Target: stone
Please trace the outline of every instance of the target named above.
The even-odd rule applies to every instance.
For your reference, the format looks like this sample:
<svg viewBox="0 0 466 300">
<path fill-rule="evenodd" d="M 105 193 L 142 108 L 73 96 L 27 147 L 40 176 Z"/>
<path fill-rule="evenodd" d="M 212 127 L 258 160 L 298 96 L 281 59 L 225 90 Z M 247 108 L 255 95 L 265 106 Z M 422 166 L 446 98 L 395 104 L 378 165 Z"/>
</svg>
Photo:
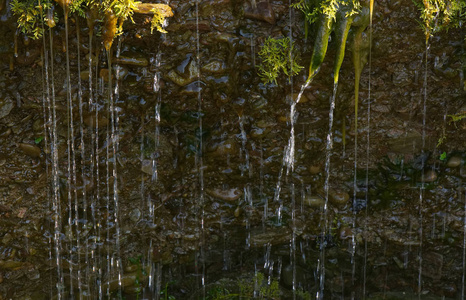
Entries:
<svg viewBox="0 0 466 300">
<path fill-rule="evenodd" d="M 122 64 L 125 65 L 131 65 L 133 66 L 144 67 L 149 65 L 149 61 L 146 58 L 142 57 L 134 57 L 120 56 L 120 57 L 115 59 L 116 63 Z"/>
<path fill-rule="evenodd" d="M 135 10 L 136 13 L 145 14 L 154 14 L 153 10 L 155 9 L 162 13 L 163 17 L 172 17 L 173 13 L 171 7 L 165 4 L 161 4 L 143 3 L 138 3 Z"/>
<path fill-rule="evenodd" d="M 455 168 L 461 165 L 462 160 L 460 156 L 456 156 L 457 155 L 450 157 L 450 158 L 447 162 L 447 167 L 451 168 Z"/>
<path fill-rule="evenodd" d="M 141 171 L 149 175 L 153 175 L 155 170 L 153 160 L 143 160 L 142 163 L 141 167 Z"/>
<path fill-rule="evenodd" d="M 314 208 L 319 208 L 324 206 L 325 202 L 325 201 L 322 197 L 318 196 L 308 196 L 310 197 L 305 197 L 303 200 L 303 204 L 309 207 Z"/>
<path fill-rule="evenodd" d="M 438 176 L 437 174 L 434 170 L 429 170 L 425 172 L 423 178 L 423 182 L 424 182 L 428 183 L 436 181 Z"/>
<path fill-rule="evenodd" d="M 329 192 L 329 202 L 334 205 L 337 206 L 343 206 L 347 203 L 349 199 L 349 195 L 347 192 L 340 190 L 335 189 L 331 189 Z"/>
<path fill-rule="evenodd" d="M 249 1 L 246 1 L 244 10 L 244 14 L 246 18 L 254 19 L 267 22 L 271 24 L 275 24 L 275 15 L 273 9 L 268 0 L 267 1 L 263 1 L 256 3 L 256 7 L 252 7 L 254 6 L 249 3 Z"/>
<path fill-rule="evenodd" d="M 5 98 L 0 100 L 0 119 L 1 119 L 9 115 L 14 106 L 14 102 L 9 98 Z"/>
<path fill-rule="evenodd" d="M 41 149 L 35 145 L 24 143 L 19 143 L 18 146 L 25 154 L 31 157 L 36 158 L 40 157 L 41 153 Z"/>
<path fill-rule="evenodd" d="M 230 202 L 238 200 L 242 195 L 243 194 L 242 190 L 238 188 L 223 189 L 217 188 L 213 188 L 215 189 L 206 189 L 206 193 L 211 196 L 215 198 Z"/>
</svg>

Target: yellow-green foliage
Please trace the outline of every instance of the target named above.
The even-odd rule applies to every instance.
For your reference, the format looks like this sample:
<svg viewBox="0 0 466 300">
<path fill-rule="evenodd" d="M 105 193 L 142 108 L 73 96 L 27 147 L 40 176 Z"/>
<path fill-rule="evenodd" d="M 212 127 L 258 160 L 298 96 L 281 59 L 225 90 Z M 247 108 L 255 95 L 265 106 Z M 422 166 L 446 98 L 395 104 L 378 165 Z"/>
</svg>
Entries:
<svg viewBox="0 0 466 300">
<path fill-rule="evenodd" d="M 261 273 L 259 272 L 255 274 L 254 278 L 250 279 L 241 280 L 239 283 L 240 293 L 241 297 L 251 298 L 254 296 L 254 292 L 258 290 L 259 292 L 259 298 L 274 299 L 280 299 L 280 294 L 279 285 L 277 280 L 273 280 L 269 285 L 267 278 Z"/>
<path fill-rule="evenodd" d="M 128 19 L 133 22 L 132 16 L 138 9 L 138 5 L 142 2 L 133 0 L 71 0 L 66 2 L 69 13 L 85 18 L 86 11 L 91 9 L 99 11 L 99 19 L 104 20 L 106 15 L 114 15 L 118 21 L 115 35 L 123 33 L 123 23 Z M 36 39 L 42 36 L 44 24 L 56 24 L 53 22 L 47 23 L 47 17 L 45 12 L 49 9 L 58 6 L 57 3 L 52 3 L 52 1 L 34 0 L 12 0 L 10 4 L 14 15 L 17 16 L 18 28 L 25 34 L 32 38 Z M 173 15 L 169 6 L 160 4 L 160 6 L 151 10 L 153 17 L 151 25 L 151 32 L 154 28 L 161 32 L 165 32 L 162 27 L 166 17 L 169 17 Z M 54 21 L 58 21 L 55 15 L 53 15 Z"/>
<path fill-rule="evenodd" d="M 151 22 L 151 34 L 152 34 L 154 29 L 162 33 L 167 33 L 167 31 L 162 28 L 164 27 L 162 27 L 165 21 L 165 16 L 160 9 L 155 8 L 150 11 L 154 14 L 153 15 Z"/>
<path fill-rule="evenodd" d="M 451 118 L 451 122 L 457 122 L 461 120 L 466 119 L 466 112 L 462 112 L 464 113 L 460 113 L 452 115 L 449 115 L 447 116 Z"/>
<path fill-rule="evenodd" d="M 22 33 L 34 39 L 41 37 L 43 33 L 43 21 L 45 17 L 45 10 L 52 5 L 49 3 L 41 3 L 37 0 L 12 0 L 10 4 L 12 10 L 14 15 L 19 17 L 17 18 L 18 27 Z"/>
<path fill-rule="evenodd" d="M 113 12 L 118 20 L 119 20 L 116 35 L 121 34 L 123 30 L 123 24 L 128 18 L 134 23 L 132 17 L 136 9 L 138 4 L 142 2 L 138 1 L 130 0 L 104 0 L 101 5 L 101 9 L 104 13 L 109 11 Z"/>
<path fill-rule="evenodd" d="M 264 83 L 277 83 L 277 78 L 281 72 L 288 76 L 292 76 L 298 74 L 303 67 L 298 64 L 298 57 L 294 47 L 294 43 L 290 42 L 290 38 L 283 38 L 277 39 L 271 38 L 267 38 L 259 53 L 258 53 L 262 63 L 258 67 L 259 75 Z"/>
<path fill-rule="evenodd" d="M 413 0 L 416 5 L 419 9 L 421 13 L 421 21 L 420 23 L 425 32 L 427 41 L 431 35 L 441 30 L 447 30 L 450 28 L 459 26 L 461 20 L 466 21 L 466 0 L 422 0 L 422 2 Z"/>
<path fill-rule="evenodd" d="M 304 13 L 306 19 L 311 25 L 317 21 L 318 16 L 322 14 L 327 15 L 331 19 L 336 20 L 336 14 L 340 7 L 346 11 L 346 17 L 349 17 L 358 13 L 361 8 L 359 0 L 301 0 L 296 3 L 291 5 L 291 6 L 300 10 Z"/>
</svg>

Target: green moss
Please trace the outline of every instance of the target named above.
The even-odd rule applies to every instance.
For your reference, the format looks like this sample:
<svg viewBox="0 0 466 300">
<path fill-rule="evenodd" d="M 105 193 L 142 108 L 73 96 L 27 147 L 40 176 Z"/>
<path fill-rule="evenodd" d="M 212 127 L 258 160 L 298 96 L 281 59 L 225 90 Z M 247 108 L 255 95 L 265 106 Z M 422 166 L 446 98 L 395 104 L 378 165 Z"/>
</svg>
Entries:
<svg viewBox="0 0 466 300">
<path fill-rule="evenodd" d="M 17 21 L 18 27 L 22 33 L 34 39 L 37 39 L 41 37 L 43 33 L 43 21 L 46 17 L 44 11 L 53 5 L 49 3 L 42 3 L 37 0 L 12 0 L 10 4 L 13 14 L 18 17 Z"/>
<path fill-rule="evenodd" d="M 451 29 L 449 28 L 459 27 L 462 21 L 466 21 L 466 0 L 424 0 L 422 1 L 412 0 L 421 12 L 420 16 L 421 20 L 420 24 L 424 31 L 427 39 L 438 31 Z"/>
<path fill-rule="evenodd" d="M 165 21 L 165 15 L 159 9 L 155 8 L 150 11 L 154 14 L 153 15 L 151 22 L 151 34 L 152 34 L 154 29 L 162 33 L 167 33 L 167 31 L 162 28 L 164 27 L 162 27 Z"/>
<path fill-rule="evenodd" d="M 336 22 L 337 13 L 340 7 L 345 7 L 346 13 L 346 18 L 357 14 L 361 8 L 359 0 L 301 0 L 291 6 L 298 9 L 302 11 L 307 21 L 311 24 L 315 23 L 318 19 L 320 15 L 324 15 Z"/>
<path fill-rule="evenodd" d="M 244 279 L 238 282 L 240 292 L 240 296 L 244 298 L 251 298 L 255 297 L 254 292 L 259 290 L 259 295 L 255 295 L 260 298 L 273 299 L 280 299 L 280 294 L 279 285 L 277 280 L 273 280 L 270 284 L 264 274 L 257 272 L 252 279 Z"/>
<path fill-rule="evenodd" d="M 298 64 L 299 58 L 295 50 L 294 45 L 289 38 L 281 38 L 279 39 L 267 38 L 259 53 L 261 63 L 258 67 L 259 75 L 264 83 L 273 83 L 277 84 L 277 78 L 282 72 L 289 77 L 298 74 L 303 67 Z"/>
<path fill-rule="evenodd" d="M 56 0 L 56 2 L 70 14 L 84 18 L 86 18 L 86 11 L 97 11 L 98 19 L 103 20 L 103 28 L 108 34 L 103 38 L 106 45 L 111 46 L 112 39 L 123 32 L 123 25 L 126 20 L 133 22 L 133 14 L 138 10 L 138 6 L 141 2 L 133 0 L 105 0 L 101 1 L 95 0 Z M 42 36 L 45 25 L 53 27 L 58 20 L 54 14 L 45 14 L 55 10 L 57 4 L 50 1 L 44 2 L 40 0 L 12 0 L 10 4 L 13 13 L 17 18 L 18 27 L 22 33 L 34 39 L 38 39 Z M 165 32 L 162 27 L 166 17 L 169 17 L 173 15 L 169 6 L 161 4 L 150 11 L 153 15 L 151 30 L 156 29 L 160 32 Z"/>
<path fill-rule="evenodd" d="M 452 114 L 454 115 L 449 115 L 447 116 L 451 118 L 451 122 L 454 122 L 455 123 L 464 119 L 466 119 L 466 112 L 461 112 L 463 113 Z"/>
</svg>

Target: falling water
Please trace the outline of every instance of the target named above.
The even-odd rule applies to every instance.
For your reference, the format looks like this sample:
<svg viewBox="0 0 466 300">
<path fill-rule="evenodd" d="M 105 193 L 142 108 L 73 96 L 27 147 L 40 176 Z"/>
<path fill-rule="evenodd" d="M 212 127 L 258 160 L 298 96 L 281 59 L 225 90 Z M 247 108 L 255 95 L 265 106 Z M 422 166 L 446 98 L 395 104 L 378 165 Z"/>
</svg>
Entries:
<svg viewBox="0 0 466 300">
<path fill-rule="evenodd" d="M 110 117 L 111 137 L 110 142 L 107 138 L 107 155 L 108 155 L 110 146 L 109 144 L 111 141 L 113 159 L 112 160 L 113 198 L 113 222 L 116 232 L 114 235 L 115 239 L 115 252 L 112 256 L 112 261 L 115 261 L 115 266 L 118 276 L 118 284 L 121 292 L 122 284 L 121 278 L 122 276 L 122 268 L 120 250 L 120 236 L 119 213 L 118 183 L 117 162 L 117 149 L 118 133 L 116 130 L 118 127 L 118 115 L 116 111 L 113 96 L 112 73 L 112 68 L 111 51 L 107 51 L 108 67 L 108 97 L 110 104 L 109 111 L 110 109 Z M 121 42 L 118 42 L 117 54 L 120 52 Z M 107 169 L 110 160 L 107 158 Z M 107 187 L 111 182 L 107 181 Z"/>
<path fill-rule="evenodd" d="M 160 136 L 161 106 L 162 97 L 160 85 L 161 72 L 160 71 L 162 56 L 161 52 L 158 52 L 155 58 L 154 64 L 156 69 L 153 80 L 153 90 L 156 95 L 155 116 L 154 114 L 155 124 L 155 154 L 153 158 L 153 164 L 152 169 L 153 173 L 152 180 L 155 184 L 158 182 L 158 157 L 160 142 Z M 155 264 L 151 258 L 151 253 L 153 245 L 153 239 L 151 239 L 147 255 L 149 266 L 149 289 L 156 300 L 159 297 L 161 288 L 161 277 L 159 273 L 161 271 L 161 267 L 159 263 Z M 150 201 L 149 206 L 149 217 L 152 223 L 155 224 L 154 202 Z M 163 34 L 161 38 L 165 38 Z"/>
<path fill-rule="evenodd" d="M 84 133 L 83 98 L 82 84 L 81 80 L 81 76 L 78 76 L 78 93 L 80 133 L 80 137 L 81 163 L 82 198 L 83 200 L 83 216 L 84 220 L 83 227 L 83 232 L 89 227 L 87 216 L 87 197 L 86 188 L 85 165 L 85 153 L 86 155 L 85 146 Z M 80 32 L 79 19 L 76 19 L 77 46 L 77 61 L 78 59 L 77 68 L 78 74 L 81 74 L 81 62 L 80 49 L 79 45 L 81 45 L 80 36 Z M 89 241 L 86 237 L 84 246 L 85 248 L 85 269 L 84 278 L 88 278 L 89 274 Z M 86 294 L 90 294 L 90 286 L 88 281 Z M 76 229 L 78 230 L 77 223 L 78 225 L 78 214 L 76 214 Z M 79 267 L 78 272 L 78 278 L 81 278 L 81 270 Z M 82 287 L 80 287 L 80 294 L 83 295 Z M 79 235 L 77 231 L 77 238 L 79 242 Z M 77 212 L 78 208 L 76 205 L 75 209 Z M 76 195 L 76 200 L 78 198 Z M 79 252 L 79 245 L 78 250 Z"/>
<path fill-rule="evenodd" d="M 73 278 L 73 245 L 74 241 L 73 230 L 73 223 L 79 219 L 78 214 L 78 207 L 76 191 L 75 189 L 76 185 L 76 161 L 75 157 L 74 132 L 73 107 L 71 91 L 71 85 L 69 49 L 69 25 L 68 21 L 69 13 L 69 8 L 66 4 L 63 6 L 64 12 L 65 30 L 66 64 L 66 86 L 68 122 L 67 147 L 67 168 L 68 178 L 67 182 L 68 196 L 68 225 L 69 231 L 68 235 L 69 241 L 69 276 Z M 72 298 L 74 293 L 73 281 L 70 281 L 70 294 Z M 78 273 L 78 284 L 79 290 L 81 293 L 81 282 L 80 273 Z M 79 235 L 76 236 L 77 249 L 79 249 Z M 73 221 L 73 208 L 76 217 Z M 79 254 L 80 251 L 78 251 L 78 262 L 80 258 Z M 74 208 L 72 205 L 72 201 L 74 198 Z"/>
<path fill-rule="evenodd" d="M 369 32 L 369 52 L 368 69 L 369 73 L 368 84 L 367 114 L 367 127 L 366 162 L 365 187 L 366 187 L 365 194 L 365 211 L 364 232 L 365 236 L 364 245 L 364 256 L 363 279 L 363 299 L 367 298 L 366 297 L 366 279 L 368 247 L 367 246 L 367 220 L 368 216 L 369 196 L 369 172 L 370 150 L 370 135 L 371 97 L 371 77 L 372 47 L 372 33 L 373 29 L 372 25 L 373 15 L 373 10 L 374 0 L 370 0 L 370 9 Z"/>
<path fill-rule="evenodd" d="M 463 246 L 462 267 L 462 275 L 461 300 L 465 300 L 465 295 L 466 289 L 465 291 L 466 269 L 466 190 L 463 194 L 464 207 L 463 218 Z M 459 191 L 460 195 L 459 199 L 461 199 L 461 195 L 462 193 L 463 192 Z"/>
<path fill-rule="evenodd" d="M 246 146 L 247 146 L 247 136 L 246 132 L 244 128 L 244 115 L 242 111 L 239 115 L 240 136 L 241 140 L 240 156 L 241 158 L 244 152 L 244 164 L 241 168 L 241 176 L 245 175 L 244 174 L 244 171 L 247 170 L 250 178 L 252 175 L 252 168 L 250 168 L 249 153 Z"/>
<path fill-rule="evenodd" d="M 322 244 L 320 248 L 320 257 L 318 265 L 319 281 L 319 287 L 320 289 L 317 293 L 317 299 L 323 299 L 324 295 L 325 275 L 325 241 L 324 241 L 327 231 L 329 227 L 328 222 L 328 200 L 329 196 L 330 174 L 330 165 L 331 155 L 333 147 L 333 130 L 332 132 L 333 125 L 335 102 L 338 84 L 338 80 L 336 80 L 334 85 L 333 92 L 332 96 L 330 100 L 329 121 L 329 130 L 327 135 L 326 144 L 325 169 L 325 180 L 324 184 L 325 202 L 323 212 L 323 223 L 321 235 L 322 240 Z"/>
<path fill-rule="evenodd" d="M 422 257 L 423 243 L 423 215 L 422 211 L 423 207 L 424 189 L 424 175 L 425 161 L 423 158 L 421 168 L 422 171 L 421 176 L 421 185 L 419 195 L 419 252 L 418 257 L 419 261 L 418 280 L 418 288 L 417 290 L 419 299 L 421 299 L 422 283 L 422 265 L 423 261 Z M 429 34 L 431 33 L 426 32 L 425 55 L 425 63 L 423 91 L 423 95 L 422 128 L 422 141 L 421 156 L 424 157 L 425 149 L 426 111 L 427 97 L 427 87 L 428 65 L 428 58 L 430 45 L 429 42 Z"/>
<path fill-rule="evenodd" d="M 61 208 L 59 194 L 59 172 L 58 157 L 57 124 L 56 101 L 55 97 L 54 72 L 54 65 L 53 61 L 54 57 L 53 50 L 53 36 L 51 28 L 49 28 L 49 42 L 51 85 L 52 112 L 51 116 L 52 130 L 51 132 L 52 136 L 52 140 L 51 151 L 53 158 L 52 170 L 53 176 L 53 209 L 54 231 L 55 252 L 55 256 L 57 268 L 57 296 L 58 300 L 63 299 L 64 285 L 64 278 L 61 259 L 62 244 L 61 243 Z"/>
<path fill-rule="evenodd" d="M 204 298 L 206 294 L 205 286 L 206 288 L 205 276 L 206 278 L 205 267 L 205 244 L 204 219 L 205 215 L 204 186 L 204 177 L 203 154 L 203 137 L 202 102 L 201 86 L 200 59 L 200 42 L 199 19 L 199 4 L 200 0 L 197 0 L 195 5 L 196 17 L 196 63 L 198 67 L 198 72 L 197 77 L 198 81 L 198 91 L 197 95 L 198 101 L 199 123 L 199 146 L 197 156 L 197 162 L 199 178 L 199 200 L 198 202 L 201 209 L 201 218 L 200 222 L 201 228 L 200 255 L 200 259 L 202 262 L 202 267 L 201 282 L 203 294 Z"/>
<path fill-rule="evenodd" d="M 45 73 L 45 83 L 46 93 L 44 107 L 47 106 L 47 112 L 44 116 L 44 133 L 46 149 L 49 149 L 52 156 L 52 199 L 51 203 L 52 219 L 54 223 L 53 244 L 51 241 L 50 245 L 54 245 L 54 249 L 57 277 L 56 285 L 57 293 L 57 299 L 63 299 L 64 280 L 61 259 L 61 248 L 62 250 L 60 229 L 61 227 L 61 211 L 59 195 L 58 155 L 57 146 L 57 128 L 55 94 L 53 69 L 53 37 L 50 26 L 48 31 L 49 39 L 48 49 L 44 33 L 42 40 L 44 52 L 44 60 L 43 69 Z M 53 258 L 52 247 L 49 255 L 51 262 Z M 46 166 L 48 175 L 49 164 L 47 160 Z M 47 143 L 50 137 L 51 144 Z"/>
</svg>

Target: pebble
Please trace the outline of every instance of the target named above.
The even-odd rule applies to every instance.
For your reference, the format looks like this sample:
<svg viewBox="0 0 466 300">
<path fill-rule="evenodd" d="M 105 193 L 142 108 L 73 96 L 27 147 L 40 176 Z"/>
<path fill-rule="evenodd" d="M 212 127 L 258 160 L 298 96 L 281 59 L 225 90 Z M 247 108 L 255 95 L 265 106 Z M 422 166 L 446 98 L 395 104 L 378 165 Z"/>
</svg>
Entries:
<svg viewBox="0 0 466 300">
<path fill-rule="evenodd" d="M 143 160 L 142 163 L 141 167 L 141 171 L 149 175 L 153 175 L 155 170 L 154 167 L 153 161 L 151 160 Z"/>
<path fill-rule="evenodd" d="M 276 228 L 272 230 L 268 230 L 264 232 L 263 229 L 251 232 L 251 245 L 254 247 L 261 247 L 268 244 L 279 245 L 284 243 L 289 242 L 290 237 L 292 232 L 289 228 L 281 227 L 283 228 Z"/>
<path fill-rule="evenodd" d="M 303 201 L 303 204 L 312 208 L 319 208 L 324 206 L 325 202 L 325 200 L 319 196 L 308 196 L 310 197 L 306 197 Z"/>
<path fill-rule="evenodd" d="M 330 190 L 329 193 L 329 202 L 336 206 L 342 206 L 346 204 L 348 202 L 349 198 L 349 194 L 346 192 L 339 190 Z"/>
<path fill-rule="evenodd" d="M 10 261 L 0 261 L 0 269 L 11 270 L 16 269 L 22 267 L 25 263 L 18 261 L 14 261 L 8 260 Z"/>
<path fill-rule="evenodd" d="M 130 65 L 134 66 L 145 67 L 149 65 L 149 61 L 146 58 L 142 57 L 129 57 L 121 56 L 115 60 L 117 63 L 125 65 Z"/>
<path fill-rule="evenodd" d="M 1 119 L 9 115 L 14 106 L 14 102 L 9 98 L 5 98 L 0 100 L 0 119 Z"/>
<path fill-rule="evenodd" d="M 40 157 L 41 151 L 42 150 L 38 147 L 34 145 L 25 143 L 19 143 L 18 146 L 25 154 L 31 157 L 35 158 Z"/>
<path fill-rule="evenodd" d="M 425 172 L 423 178 L 423 182 L 427 182 L 428 183 L 433 182 L 438 179 L 436 178 L 438 177 L 436 172 L 433 170 L 429 170 Z"/>
<path fill-rule="evenodd" d="M 217 188 L 213 188 L 215 189 L 206 189 L 206 193 L 211 196 L 215 198 L 230 202 L 238 200 L 242 195 L 243 194 L 242 190 L 238 188 L 223 189 Z"/>
<path fill-rule="evenodd" d="M 249 3 L 249 1 L 246 1 L 244 11 L 244 16 L 247 18 L 259 20 L 267 22 L 271 24 L 275 24 L 275 15 L 271 5 L 270 4 L 268 1 L 263 1 L 256 3 L 256 7 L 252 7 L 254 6 Z"/>
<path fill-rule="evenodd" d="M 105 82 L 108 82 L 109 78 L 109 75 L 111 75 L 113 80 L 113 74 L 110 74 L 109 70 L 107 69 L 100 69 L 99 76 L 104 79 Z"/>
<path fill-rule="evenodd" d="M 214 74 L 221 74 L 225 73 L 226 69 L 226 67 L 224 61 L 216 59 L 215 59 L 203 66 L 201 69 L 204 72 Z"/>
<path fill-rule="evenodd" d="M 131 221 L 135 222 L 136 223 L 141 217 L 141 211 L 137 208 L 136 208 L 132 210 L 129 217 L 130 217 Z"/>
<path fill-rule="evenodd" d="M 462 160 L 460 156 L 453 156 L 448 160 L 447 165 L 447 167 L 451 168 L 455 168 L 461 165 Z"/>
</svg>

